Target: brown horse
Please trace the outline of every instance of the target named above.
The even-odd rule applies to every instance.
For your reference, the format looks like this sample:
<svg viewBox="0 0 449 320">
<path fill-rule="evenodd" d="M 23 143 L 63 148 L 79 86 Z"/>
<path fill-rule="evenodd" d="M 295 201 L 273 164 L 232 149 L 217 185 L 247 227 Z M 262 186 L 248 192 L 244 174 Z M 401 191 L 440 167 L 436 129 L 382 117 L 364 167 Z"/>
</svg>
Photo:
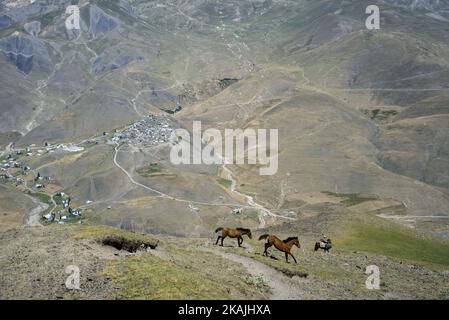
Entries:
<svg viewBox="0 0 449 320">
<path fill-rule="evenodd" d="M 299 237 L 290 237 L 284 240 L 281 240 L 277 237 L 273 235 L 265 234 L 261 236 L 260 235 L 259 240 L 267 239 L 267 242 L 265 244 L 265 249 L 263 254 L 268 257 L 268 248 L 269 248 L 274 245 L 276 249 L 285 253 L 286 262 L 288 263 L 288 255 L 290 255 L 294 260 L 296 264 L 297 262 L 294 256 L 290 252 L 293 245 L 295 245 L 299 248 L 300 248 L 300 244 L 298 238 Z"/>
<path fill-rule="evenodd" d="M 221 239 L 221 246 L 223 246 L 223 240 L 227 237 L 233 238 L 237 238 L 239 248 L 243 242 L 243 235 L 247 235 L 250 239 L 252 238 L 251 231 L 250 229 L 240 228 L 233 229 L 229 228 L 224 228 L 220 227 L 215 230 L 215 233 L 222 232 L 218 236 L 215 245 L 217 245 L 219 240 Z"/>
</svg>

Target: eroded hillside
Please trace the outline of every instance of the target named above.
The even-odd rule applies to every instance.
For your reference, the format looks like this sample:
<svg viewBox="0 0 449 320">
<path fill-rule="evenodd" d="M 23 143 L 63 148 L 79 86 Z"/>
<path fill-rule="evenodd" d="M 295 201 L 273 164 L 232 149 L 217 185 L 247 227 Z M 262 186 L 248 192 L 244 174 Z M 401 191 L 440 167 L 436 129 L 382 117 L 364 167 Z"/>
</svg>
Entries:
<svg viewBox="0 0 449 320">
<path fill-rule="evenodd" d="M 329 225 L 335 212 L 360 218 L 362 224 L 372 218 L 412 232 L 398 238 L 449 236 L 449 115 L 448 110 L 449 46 L 447 27 L 449 7 L 448 1 L 375 1 L 381 10 L 381 30 L 366 30 L 366 7 L 374 1 L 299 1 L 277 0 L 218 1 L 69 0 L 0 1 L 0 227 L 7 247 L 14 246 L 12 239 L 41 238 L 43 242 L 54 241 L 48 230 L 76 230 L 80 224 L 105 225 L 166 238 L 167 243 L 185 242 L 187 250 L 173 254 L 174 259 L 190 261 L 189 254 L 198 254 L 200 244 L 219 226 L 244 226 L 258 231 L 305 234 L 308 248 L 322 232 L 332 232 L 347 252 L 337 253 L 337 278 L 363 279 L 353 265 L 363 268 L 359 253 L 351 252 L 350 241 L 365 231 L 379 240 L 378 231 L 355 226 L 355 234 L 345 232 L 345 223 L 336 223 L 330 231 L 319 226 L 324 216 Z M 192 121 L 201 121 L 203 129 L 279 129 L 279 163 L 276 175 L 260 176 L 258 165 L 174 165 L 170 160 L 170 134 L 178 128 L 192 129 Z M 101 269 L 122 285 L 121 297 L 183 297 L 186 293 L 131 292 L 126 276 L 117 271 L 122 263 L 164 265 L 172 261 L 145 254 L 88 267 L 95 273 Z M 344 289 L 350 292 L 346 297 L 369 298 L 421 297 L 430 292 L 401 287 L 398 293 L 390 288 L 378 295 L 360 291 L 353 284 L 318 290 L 313 280 L 307 292 L 301 291 L 296 298 L 338 297 Z M 386 246 L 374 247 L 361 241 L 355 252 L 374 252 L 394 275 L 406 273 L 404 265 L 388 260 L 398 256 Z M 431 243 L 411 242 L 435 252 L 430 258 L 421 250 L 418 256 L 406 254 L 398 258 L 445 264 L 445 255 Z M 267 292 L 244 284 L 245 292 L 234 292 L 218 289 L 214 294 L 229 298 L 271 297 Z M 72 3 L 80 7 L 80 30 L 67 30 L 65 8 Z M 254 241 L 245 254 L 221 252 L 222 259 L 235 258 L 239 264 L 259 259 Z M 437 284 L 446 275 L 411 268 L 413 278 Z M 112 297 L 115 291 L 105 284 L 103 292 L 87 292 L 85 297 Z M 301 251 L 311 262 L 306 271 L 311 273 L 316 264 L 331 262 Z M 82 242 L 73 240 L 66 248 L 82 251 Z M 444 298 L 448 288 L 440 286 L 434 297 Z M 58 261 L 68 253 L 57 247 L 54 256 Z M 178 268 L 200 268 L 187 263 L 179 262 Z M 16 258 L 6 254 L 3 267 Z M 222 281 L 211 275 L 210 284 Z M 23 290 L 7 293 L 9 299 Z M 55 298 L 54 291 L 44 297 Z M 280 277 L 275 272 L 272 281 Z"/>
</svg>

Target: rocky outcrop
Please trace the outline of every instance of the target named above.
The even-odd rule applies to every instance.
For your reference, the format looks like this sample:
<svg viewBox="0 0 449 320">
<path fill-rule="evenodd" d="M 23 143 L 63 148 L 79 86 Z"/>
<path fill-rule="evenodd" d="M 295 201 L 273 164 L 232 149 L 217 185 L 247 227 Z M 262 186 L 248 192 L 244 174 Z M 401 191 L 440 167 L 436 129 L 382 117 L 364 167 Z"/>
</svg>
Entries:
<svg viewBox="0 0 449 320">
<path fill-rule="evenodd" d="M 15 65 L 17 69 L 26 74 L 30 73 L 33 67 L 33 48 L 32 44 L 30 40 L 26 38 L 18 36 L 14 36 L 6 39 L 0 42 L 0 49 L 4 54 L 8 62 Z"/>
<path fill-rule="evenodd" d="M 38 65 L 45 72 L 49 72 L 52 68 L 52 63 L 45 44 L 34 38 L 30 38 L 19 34 L 15 34 L 0 41 L 0 49 L 8 62 L 16 66 L 18 70 L 26 74 L 30 73 L 35 65 Z"/>
<path fill-rule="evenodd" d="M 25 31 L 32 36 L 35 37 L 40 33 L 41 29 L 41 23 L 38 21 L 31 21 L 33 22 L 26 23 L 24 26 Z"/>
</svg>

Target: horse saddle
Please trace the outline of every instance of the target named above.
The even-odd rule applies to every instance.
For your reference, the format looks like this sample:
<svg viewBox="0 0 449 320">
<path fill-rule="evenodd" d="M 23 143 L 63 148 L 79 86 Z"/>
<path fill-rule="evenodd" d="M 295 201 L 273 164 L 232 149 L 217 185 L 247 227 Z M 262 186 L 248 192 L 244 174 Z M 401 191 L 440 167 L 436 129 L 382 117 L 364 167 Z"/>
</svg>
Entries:
<svg viewBox="0 0 449 320">
<path fill-rule="evenodd" d="M 321 241 L 320 242 L 320 248 L 323 249 L 327 249 L 331 248 L 331 244 L 327 242 Z"/>
</svg>

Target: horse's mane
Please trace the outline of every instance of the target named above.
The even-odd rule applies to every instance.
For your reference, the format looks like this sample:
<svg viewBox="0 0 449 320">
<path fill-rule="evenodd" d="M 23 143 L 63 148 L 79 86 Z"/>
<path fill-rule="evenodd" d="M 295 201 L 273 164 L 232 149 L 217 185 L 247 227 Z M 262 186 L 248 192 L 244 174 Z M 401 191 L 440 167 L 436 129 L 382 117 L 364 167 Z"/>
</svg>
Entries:
<svg viewBox="0 0 449 320">
<path fill-rule="evenodd" d="M 287 243 L 292 240 L 298 240 L 298 237 L 290 237 L 282 241 L 285 243 Z"/>
<path fill-rule="evenodd" d="M 251 232 L 251 230 L 250 229 L 242 228 L 236 228 L 236 230 L 244 232 Z"/>
</svg>

